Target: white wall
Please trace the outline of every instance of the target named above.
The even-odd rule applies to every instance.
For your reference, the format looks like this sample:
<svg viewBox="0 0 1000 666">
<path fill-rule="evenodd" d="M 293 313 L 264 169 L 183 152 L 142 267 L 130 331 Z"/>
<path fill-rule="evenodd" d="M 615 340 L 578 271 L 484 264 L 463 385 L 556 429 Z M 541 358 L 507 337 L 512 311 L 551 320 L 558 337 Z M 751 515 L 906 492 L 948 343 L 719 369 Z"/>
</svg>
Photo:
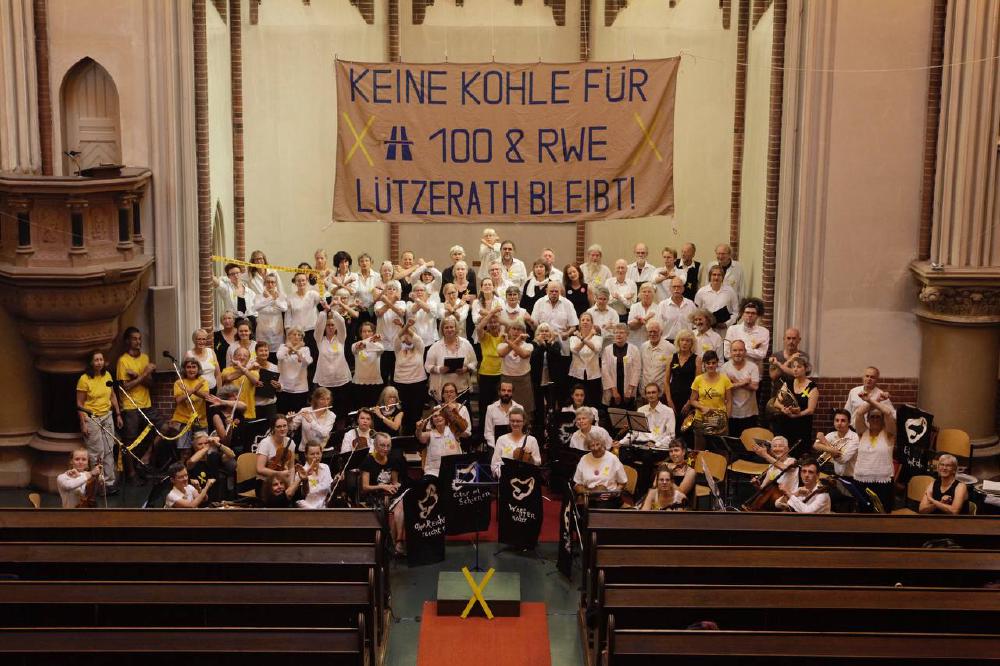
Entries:
<svg viewBox="0 0 1000 666">
<path fill-rule="evenodd" d="M 210 2 L 207 8 L 209 130 L 210 160 L 210 185 L 212 200 L 213 222 L 217 206 L 222 212 L 226 245 L 223 251 L 227 256 L 233 256 L 234 250 L 233 150 L 232 133 L 232 108 L 229 28 Z"/>
</svg>

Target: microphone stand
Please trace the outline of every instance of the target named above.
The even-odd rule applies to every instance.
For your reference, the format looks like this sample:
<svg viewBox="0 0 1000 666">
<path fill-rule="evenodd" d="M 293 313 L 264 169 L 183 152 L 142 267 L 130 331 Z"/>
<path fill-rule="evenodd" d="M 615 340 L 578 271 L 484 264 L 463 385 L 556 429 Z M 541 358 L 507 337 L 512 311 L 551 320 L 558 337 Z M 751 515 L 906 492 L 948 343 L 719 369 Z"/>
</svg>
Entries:
<svg viewBox="0 0 1000 666">
<path fill-rule="evenodd" d="M 131 396 L 122 383 L 117 382 L 118 387 L 133 406 L 148 424 L 155 434 L 154 437 L 161 434 L 156 426 L 142 410 Z M 148 463 L 143 462 L 136 454 L 132 452 L 131 446 L 134 442 L 128 445 L 124 442 L 120 442 L 122 449 L 136 461 L 144 470 L 148 472 L 150 467 Z M 116 382 L 113 380 L 106 384 L 113 387 Z"/>
<path fill-rule="evenodd" d="M 102 443 L 100 465 L 102 466 L 101 481 L 101 485 L 105 508 L 108 509 L 107 488 L 103 466 L 104 462 L 109 454 L 109 446 L 107 440 L 108 432 L 102 421 L 89 410 L 78 406 L 78 411 L 84 412 L 92 426 L 98 427 L 102 432 L 101 441 Z M 111 434 L 112 439 L 116 438 Z"/>
</svg>

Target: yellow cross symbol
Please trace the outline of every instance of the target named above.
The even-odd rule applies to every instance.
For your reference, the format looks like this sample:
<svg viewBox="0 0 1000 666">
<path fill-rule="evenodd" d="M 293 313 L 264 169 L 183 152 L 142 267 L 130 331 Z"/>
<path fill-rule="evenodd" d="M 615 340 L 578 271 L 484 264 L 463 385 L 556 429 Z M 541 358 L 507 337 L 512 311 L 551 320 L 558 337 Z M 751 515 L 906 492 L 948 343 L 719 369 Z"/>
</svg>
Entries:
<svg viewBox="0 0 1000 666">
<path fill-rule="evenodd" d="M 467 567 L 463 567 L 462 572 L 466 579 L 470 587 L 473 591 L 473 595 L 461 615 L 461 619 L 466 619 L 468 615 L 477 602 L 481 605 L 488 619 L 493 619 L 493 615 L 490 609 L 482 595 L 482 591 L 484 590 L 494 573 L 494 568 L 491 568 L 487 571 L 480 584 L 476 583 Z"/>
<path fill-rule="evenodd" d="M 359 147 L 363 153 L 370 167 L 374 165 L 371 157 L 363 143 L 363 141 L 371 126 L 375 118 L 374 116 L 370 116 L 359 135 L 349 115 L 345 110 L 342 114 L 348 127 L 355 139 L 355 143 L 348 153 L 345 159 L 345 164 L 350 162 Z"/>
<path fill-rule="evenodd" d="M 634 112 L 634 119 L 642 131 L 644 136 L 645 142 L 653 151 L 658 161 L 662 162 L 663 158 L 651 136 L 651 134 L 655 126 L 658 116 L 658 111 L 653 114 L 648 130 L 638 112 Z M 638 160 L 642 151 L 638 151 L 633 159 L 633 166 Z"/>
</svg>

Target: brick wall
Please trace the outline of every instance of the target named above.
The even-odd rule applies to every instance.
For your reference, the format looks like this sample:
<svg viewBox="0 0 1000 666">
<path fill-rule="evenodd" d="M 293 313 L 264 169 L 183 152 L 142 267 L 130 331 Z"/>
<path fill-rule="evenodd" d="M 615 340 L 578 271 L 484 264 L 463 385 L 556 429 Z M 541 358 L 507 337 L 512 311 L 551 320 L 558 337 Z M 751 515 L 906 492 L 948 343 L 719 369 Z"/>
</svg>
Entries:
<svg viewBox="0 0 1000 666">
<path fill-rule="evenodd" d="M 172 395 L 173 384 L 176 379 L 176 375 L 172 372 L 168 373 L 158 373 L 154 373 L 154 383 L 150 390 L 151 399 L 153 406 L 163 418 L 169 418 L 173 412 L 175 404 Z"/>
<path fill-rule="evenodd" d="M 926 123 L 925 130 L 923 170 L 921 192 L 921 212 L 918 242 L 918 258 L 922 260 L 930 258 L 931 238 L 939 119 L 944 37 L 947 11 L 947 0 L 934 0 L 931 47 L 929 61 Z"/>
<path fill-rule="evenodd" d="M 855 377 L 822 377 L 814 380 L 818 386 L 820 394 L 819 402 L 814 418 L 814 429 L 827 431 L 832 430 L 832 409 L 843 407 L 850 389 L 862 384 L 862 379 L 859 375 Z M 918 378 L 884 378 L 879 381 L 879 386 L 890 393 L 891 399 L 895 405 L 907 403 L 917 404 Z"/>
<path fill-rule="evenodd" d="M 737 43 L 736 73 L 733 142 L 733 161 L 731 179 L 731 212 L 729 242 L 734 256 L 738 258 L 739 250 L 742 180 L 746 102 L 746 90 L 750 9 L 749 6 L 750 0 L 741 0 L 739 11 Z"/>
<path fill-rule="evenodd" d="M 764 236 L 762 266 L 762 298 L 766 307 L 766 314 L 762 321 L 765 326 L 770 326 L 774 303 L 774 292 L 776 241 L 780 172 L 785 33 L 787 6 L 786 0 L 774 0 L 774 25 L 772 47 L 772 64 L 770 86 L 770 101 L 767 158 L 767 167 Z"/>
</svg>

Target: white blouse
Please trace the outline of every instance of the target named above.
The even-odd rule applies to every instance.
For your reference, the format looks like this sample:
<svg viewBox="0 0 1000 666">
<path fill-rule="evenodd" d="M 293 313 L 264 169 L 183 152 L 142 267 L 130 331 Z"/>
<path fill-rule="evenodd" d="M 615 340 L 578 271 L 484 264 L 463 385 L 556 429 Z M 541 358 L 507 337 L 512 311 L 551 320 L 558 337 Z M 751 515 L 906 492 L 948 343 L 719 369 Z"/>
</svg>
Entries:
<svg viewBox="0 0 1000 666">
<path fill-rule="evenodd" d="M 620 316 L 628 313 L 630 308 L 636 301 L 638 290 L 635 282 L 627 276 L 624 282 L 618 282 L 617 276 L 605 285 L 608 288 L 610 296 L 609 301 L 609 307 L 615 310 Z"/>
<path fill-rule="evenodd" d="M 699 289 L 695 296 L 694 301 L 699 308 L 703 308 L 713 313 L 725 306 L 731 315 L 727 319 L 716 322 L 718 326 L 727 327 L 736 323 L 739 316 L 739 299 L 735 291 L 727 285 L 722 284 L 719 291 L 714 291 L 710 284 Z"/>
<path fill-rule="evenodd" d="M 403 319 L 393 310 L 383 303 L 380 304 L 384 307 L 381 315 L 377 317 L 376 332 L 380 334 L 386 346 L 392 347 L 395 343 L 403 324 Z M 396 308 L 405 313 L 407 307 L 405 301 L 399 300 L 394 303 Z"/>
<path fill-rule="evenodd" d="M 381 342 L 373 342 L 369 339 L 356 342 L 353 347 L 355 362 L 355 369 L 353 383 L 361 385 L 378 385 L 382 384 L 380 365 L 380 357 L 385 348 Z"/>
<path fill-rule="evenodd" d="M 613 327 L 620 323 L 620 318 L 618 313 L 609 306 L 602 312 L 595 306 L 588 309 L 587 312 L 591 315 L 594 324 L 598 329 L 604 341 L 605 346 L 609 344 L 613 341 Z"/>
<path fill-rule="evenodd" d="M 319 463 L 318 468 L 318 473 L 314 475 L 310 474 L 304 481 L 305 491 L 306 495 L 304 499 L 297 501 L 297 507 L 307 509 L 319 509 L 324 508 L 327 496 L 332 486 L 332 478 L 329 466 L 323 463 Z"/>
<path fill-rule="evenodd" d="M 516 353 L 512 348 L 510 352 L 501 358 L 501 374 L 510 377 L 518 377 L 526 375 L 531 372 L 530 357 L 523 357 Z M 522 341 L 519 346 L 523 349 L 527 346 L 529 353 L 533 350 L 534 346 L 530 343 Z M 499 344 L 509 344 L 506 341 Z"/>
<path fill-rule="evenodd" d="M 315 338 L 318 349 L 318 357 L 315 370 L 314 381 L 317 385 L 327 387 L 338 387 L 350 382 L 352 378 L 344 352 L 344 345 L 346 338 L 346 327 L 343 317 L 332 309 L 329 313 L 323 312 L 318 315 L 315 331 Z M 328 315 L 333 320 L 336 330 L 334 338 L 328 338 L 324 335 Z"/>
<path fill-rule="evenodd" d="M 463 453 L 458 439 L 446 425 L 443 433 L 439 433 L 435 430 L 431 430 L 424 466 L 424 475 L 435 476 L 439 475 L 442 456 L 457 455 Z"/>
<path fill-rule="evenodd" d="M 617 491 L 626 485 L 627 477 L 623 466 L 618 457 L 606 451 L 600 458 L 596 458 L 590 453 L 582 457 L 577 466 L 573 479 L 574 484 L 584 486 L 588 489 L 594 489 L 598 486 L 602 486 L 609 491 Z"/>
<path fill-rule="evenodd" d="M 859 437 L 858 449 L 854 469 L 854 479 L 861 482 L 883 482 L 891 480 L 894 473 L 892 451 L 893 449 L 884 429 L 874 439 L 868 431 Z"/>
<path fill-rule="evenodd" d="M 589 341 L 598 351 L 593 350 L 585 344 L 579 335 L 574 335 L 570 337 L 571 364 L 568 373 L 570 377 L 582 380 L 592 380 L 601 378 L 600 359 L 600 352 L 602 348 L 602 336 L 595 334 Z"/>
<path fill-rule="evenodd" d="M 425 346 L 431 345 L 438 340 L 438 311 L 434 304 L 430 302 L 425 303 L 428 309 L 427 311 L 417 305 L 415 301 L 407 306 L 407 320 L 414 320 L 413 332 L 421 338 Z"/>
<path fill-rule="evenodd" d="M 256 330 L 257 339 L 268 343 L 273 351 L 284 342 L 284 315 L 288 308 L 287 298 L 280 293 L 276 299 L 266 296 L 259 297 L 256 303 L 258 318 Z"/>
<path fill-rule="evenodd" d="M 306 344 L 293 353 L 287 344 L 283 344 L 277 350 L 279 381 L 283 392 L 300 394 L 308 391 L 308 367 L 312 361 L 311 351 Z"/>
<path fill-rule="evenodd" d="M 395 358 L 394 381 L 398 383 L 412 384 L 428 379 L 424 366 L 423 355 L 424 346 L 419 336 L 412 336 L 412 346 L 408 349 L 404 348 L 401 338 L 395 341 Z"/>
<path fill-rule="evenodd" d="M 304 333 L 315 328 L 317 313 L 317 306 L 322 299 L 316 291 L 307 289 L 305 295 L 301 296 L 294 292 L 286 297 L 288 307 L 285 316 L 285 328 L 299 328 Z"/>
<path fill-rule="evenodd" d="M 336 415 L 329 409 L 317 412 L 311 412 L 312 407 L 306 407 L 292 417 L 291 425 L 293 430 L 300 430 L 300 442 L 297 450 L 305 452 L 306 444 L 316 441 L 326 447 L 331 432 L 336 420 Z M 311 420 L 307 418 L 307 414 L 311 416 Z"/>
<path fill-rule="evenodd" d="M 529 456 L 534 465 L 541 466 L 541 459 L 539 447 L 536 438 L 530 435 L 522 434 L 521 440 L 515 440 L 512 434 L 508 433 L 500 437 L 496 442 L 491 462 L 491 466 L 495 477 L 499 477 L 503 463 L 503 459 L 513 459 L 515 453 L 523 446 L 524 450 Z"/>
<path fill-rule="evenodd" d="M 471 378 L 475 373 L 477 366 L 475 351 L 471 343 L 459 336 L 456 340 L 457 347 L 451 350 L 443 339 L 436 342 L 429 348 L 424 368 L 430 376 L 430 392 L 440 401 L 442 385 L 449 382 L 454 382 L 459 393 L 469 388 Z M 469 371 L 463 374 L 451 372 L 440 374 L 432 370 L 444 365 L 447 358 L 464 358 L 463 366 Z"/>
<path fill-rule="evenodd" d="M 375 432 L 371 429 L 363 432 L 356 428 L 352 428 L 345 433 L 341 444 L 340 453 L 349 453 L 354 451 L 355 442 L 361 437 L 366 438 L 367 447 L 369 452 L 374 451 L 374 436 Z"/>
<path fill-rule="evenodd" d="M 211 348 L 204 348 L 200 357 L 196 354 L 194 349 L 188 350 L 186 357 L 194 358 L 200 365 L 199 376 L 205 379 L 208 389 L 211 390 L 216 387 L 216 375 L 215 371 L 218 366 L 218 360 L 216 355 Z"/>
</svg>

